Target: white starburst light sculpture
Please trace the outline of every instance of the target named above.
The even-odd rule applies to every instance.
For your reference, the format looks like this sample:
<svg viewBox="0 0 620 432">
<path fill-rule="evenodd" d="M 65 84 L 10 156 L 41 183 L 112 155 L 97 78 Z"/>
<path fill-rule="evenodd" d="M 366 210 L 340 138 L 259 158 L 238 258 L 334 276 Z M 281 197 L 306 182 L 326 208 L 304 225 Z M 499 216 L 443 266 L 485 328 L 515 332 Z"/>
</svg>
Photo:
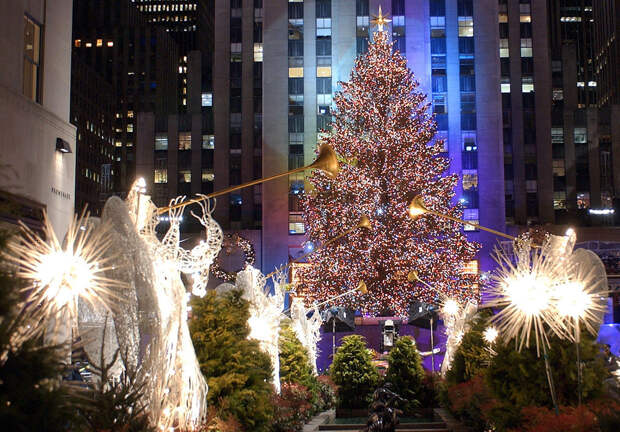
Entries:
<svg viewBox="0 0 620 432">
<path fill-rule="evenodd" d="M 497 324 L 498 331 L 502 333 L 507 341 L 516 338 L 519 342 L 519 350 L 524 346 L 528 346 L 533 332 L 538 351 L 541 345 L 548 345 L 548 339 L 545 330 L 544 323 L 560 334 L 565 331 L 565 327 L 556 320 L 557 314 L 556 304 L 554 300 L 554 284 L 564 274 L 563 255 L 555 255 L 547 253 L 545 248 L 532 248 L 532 239 L 528 236 L 523 236 L 514 241 L 515 263 L 504 250 L 496 250 L 495 258 L 499 265 L 489 290 L 490 300 L 489 305 L 501 308 L 500 312 L 492 318 Z"/>
<path fill-rule="evenodd" d="M 15 265 L 17 270 L 16 275 L 29 283 L 24 290 L 28 303 L 36 304 L 36 310 L 32 310 L 42 325 L 47 326 L 52 319 L 58 321 L 59 314 L 66 315 L 69 322 L 73 322 L 77 315 L 78 298 L 92 305 L 102 306 L 109 310 L 116 300 L 115 291 L 124 284 L 106 276 L 106 271 L 111 268 L 113 257 L 109 256 L 110 238 L 110 226 L 90 222 L 87 214 L 83 213 L 80 217 L 75 216 L 62 243 L 59 239 L 45 214 L 42 236 L 21 224 L 21 236 L 16 236 L 9 242 L 7 259 Z"/>
<path fill-rule="evenodd" d="M 517 339 L 519 349 L 529 345 L 530 336 L 534 334 L 537 350 L 549 344 L 545 327 L 561 338 L 579 341 L 579 322 L 583 323 L 591 333 L 596 334 L 601 323 L 606 306 L 605 295 L 607 284 L 605 269 L 599 257 L 591 251 L 580 249 L 573 252 L 576 239 L 574 231 L 569 230 L 565 236 L 548 235 L 540 247 L 533 248 L 531 239 L 527 236 L 522 236 L 514 242 L 514 261 L 505 251 L 496 251 L 496 259 L 500 265 L 490 292 L 492 298 L 490 305 L 504 308 L 493 318 L 506 340 Z"/>
</svg>

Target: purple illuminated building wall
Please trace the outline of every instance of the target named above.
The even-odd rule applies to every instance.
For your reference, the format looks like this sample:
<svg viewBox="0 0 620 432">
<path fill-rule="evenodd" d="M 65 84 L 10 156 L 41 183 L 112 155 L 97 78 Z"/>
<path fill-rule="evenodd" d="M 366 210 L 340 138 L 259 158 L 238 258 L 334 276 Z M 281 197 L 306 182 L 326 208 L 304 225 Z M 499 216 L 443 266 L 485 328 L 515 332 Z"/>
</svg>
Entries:
<svg viewBox="0 0 620 432">
<path fill-rule="evenodd" d="M 354 334 L 362 335 L 366 339 L 367 347 L 379 352 L 382 336 L 379 324 L 372 324 L 370 325 L 358 325 L 353 331 L 343 332 L 336 332 L 336 349 L 341 345 L 342 339 L 346 336 Z M 426 329 L 406 324 L 400 327 L 399 335 L 402 336 L 408 335 L 413 337 L 420 352 L 431 352 L 430 337 L 430 329 Z M 317 360 L 317 367 L 319 371 L 326 371 L 332 363 L 332 345 L 333 343 L 332 332 L 323 330 L 321 339 L 318 345 L 319 353 Z M 434 356 L 434 363 L 435 371 L 441 370 L 441 365 L 445 351 L 446 338 L 443 326 L 439 325 L 433 332 L 433 340 L 435 348 L 440 348 L 440 352 Z M 423 364 L 425 369 L 429 371 L 432 369 L 431 360 L 431 355 L 423 357 Z"/>
</svg>

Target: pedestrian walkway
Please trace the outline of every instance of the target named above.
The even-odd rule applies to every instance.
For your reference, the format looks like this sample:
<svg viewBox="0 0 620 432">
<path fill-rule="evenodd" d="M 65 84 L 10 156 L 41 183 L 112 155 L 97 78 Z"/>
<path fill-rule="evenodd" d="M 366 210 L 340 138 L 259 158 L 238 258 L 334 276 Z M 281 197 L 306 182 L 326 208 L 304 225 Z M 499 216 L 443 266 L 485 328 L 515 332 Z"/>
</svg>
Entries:
<svg viewBox="0 0 620 432">
<path fill-rule="evenodd" d="M 396 431 L 401 432 L 449 432 L 450 430 L 444 422 L 439 421 L 437 422 L 413 423 L 404 423 L 397 426 Z M 321 431 L 329 432 L 346 431 L 360 431 L 366 426 L 363 424 L 320 424 L 318 430 Z"/>
</svg>

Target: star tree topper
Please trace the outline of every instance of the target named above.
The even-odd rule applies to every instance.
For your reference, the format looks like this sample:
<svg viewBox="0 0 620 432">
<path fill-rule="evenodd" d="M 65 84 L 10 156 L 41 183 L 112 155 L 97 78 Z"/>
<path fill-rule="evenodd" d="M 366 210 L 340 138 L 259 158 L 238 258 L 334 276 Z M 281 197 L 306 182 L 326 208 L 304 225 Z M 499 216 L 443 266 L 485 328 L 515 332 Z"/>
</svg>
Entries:
<svg viewBox="0 0 620 432">
<path fill-rule="evenodd" d="M 370 21 L 372 25 L 376 25 L 377 26 L 377 30 L 381 32 L 384 31 L 384 25 L 388 25 L 392 20 L 382 14 L 382 9 L 380 5 L 379 7 L 379 11 L 378 15 L 373 15 L 373 19 Z"/>
</svg>

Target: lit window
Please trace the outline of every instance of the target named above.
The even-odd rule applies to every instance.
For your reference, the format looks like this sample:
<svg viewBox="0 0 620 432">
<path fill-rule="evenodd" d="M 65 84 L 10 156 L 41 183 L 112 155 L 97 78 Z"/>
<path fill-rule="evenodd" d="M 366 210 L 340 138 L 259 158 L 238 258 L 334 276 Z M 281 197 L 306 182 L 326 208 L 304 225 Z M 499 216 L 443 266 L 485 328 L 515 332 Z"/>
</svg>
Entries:
<svg viewBox="0 0 620 432">
<path fill-rule="evenodd" d="M 551 137 L 552 143 L 563 143 L 564 141 L 563 132 L 563 128 L 551 128 Z"/>
<path fill-rule="evenodd" d="M 554 191 L 553 196 L 553 204 L 554 210 L 557 210 L 566 209 L 566 192 L 564 191 Z"/>
<path fill-rule="evenodd" d="M 134 117 L 134 113 L 131 109 L 130 111 L 127 111 L 127 116 L 128 118 L 132 118 Z"/>
<path fill-rule="evenodd" d="M 126 145 L 126 147 L 133 147 L 133 142 L 127 142 Z"/>
<path fill-rule="evenodd" d="M 126 128 L 127 132 L 132 133 L 134 130 L 134 125 L 132 123 L 128 123 Z"/>
<path fill-rule="evenodd" d="M 39 86 L 40 82 L 39 71 L 40 62 L 41 38 L 40 26 L 26 16 L 24 16 L 24 40 L 23 63 L 23 94 L 27 97 L 36 102 L 40 102 Z"/>
<path fill-rule="evenodd" d="M 510 91 L 511 87 L 509 82 L 507 83 L 501 83 L 501 93 L 510 93 Z"/>
<path fill-rule="evenodd" d="M 289 213 L 289 234 L 295 235 L 298 234 L 304 234 L 305 230 L 302 213 Z"/>
<path fill-rule="evenodd" d="M 509 57 L 509 40 L 505 38 L 503 38 L 499 40 L 499 50 L 500 56 L 501 58 L 505 58 Z"/>
<path fill-rule="evenodd" d="M 520 14 L 520 22 L 523 23 L 530 23 L 531 21 L 531 15 L 527 14 L 527 15 L 522 14 L 521 16 Z"/>
<path fill-rule="evenodd" d="M 178 136 L 179 141 L 178 148 L 180 150 L 190 150 L 191 148 L 191 133 L 189 132 L 180 132 Z"/>
<path fill-rule="evenodd" d="M 107 44 L 108 47 L 112 47 L 114 46 L 114 42 L 112 41 L 108 41 Z"/>
<path fill-rule="evenodd" d="M 202 149 L 214 149 L 214 135 L 202 135 Z"/>
<path fill-rule="evenodd" d="M 317 67 L 317 77 L 331 77 L 332 75 L 331 76 L 332 73 L 331 66 L 321 66 Z"/>
<path fill-rule="evenodd" d="M 122 147 L 122 142 L 120 141 L 115 141 L 115 147 Z"/>
<path fill-rule="evenodd" d="M 508 23 L 508 17 L 507 13 L 500 13 L 499 16 L 499 23 Z"/>
<path fill-rule="evenodd" d="M 210 182 L 214 181 L 214 174 L 212 169 L 205 169 L 203 168 L 201 172 L 201 180 L 203 183 L 206 182 Z"/>
<path fill-rule="evenodd" d="M 212 93 L 202 93 L 201 96 L 201 105 L 204 107 L 208 107 L 212 106 L 213 102 L 213 97 Z"/>
<path fill-rule="evenodd" d="M 155 141 L 155 150 L 168 150 L 168 138 L 166 134 L 156 134 Z"/>
<path fill-rule="evenodd" d="M 90 48 L 91 46 L 92 48 L 92 43 L 91 42 L 87 42 L 85 45 L 85 46 Z"/>
<path fill-rule="evenodd" d="M 96 42 L 96 46 L 99 47 L 103 46 L 103 40 L 101 39 L 97 39 Z"/>
<path fill-rule="evenodd" d="M 463 219 L 479 226 L 479 209 L 464 209 L 463 215 Z M 463 227 L 464 231 L 479 231 L 474 225 L 464 224 Z M 476 272 L 471 273 L 475 274 Z"/>
<path fill-rule="evenodd" d="M 585 128 L 575 128 L 574 131 L 574 142 L 576 143 L 580 143 L 582 144 L 587 143 L 587 129 Z"/>
<path fill-rule="evenodd" d="M 263 60 L 263 44 L 261 43 L 254 43 L 254 62 L 262 62 Z"/>
<path fill-rule="evenodd" d="M 520 41 L 520 45 L 521 57 L 532 57 L 532 39 L 530 38 L 521 38 Z"/>
<path fill-rule="evenodd" d="M 303 76 L 303 67 L 289 67 L 289 78 L 302 78 Z"/>
<path fill-rule="evenodd" d="M 473 17 L 463 17 L 459 16 L 458 21 L 459 37 L 474 37 Z"/>
<path fill-rule="evenodd" d="M 181 183 L 191 183 L 191 171 L 189 170 L 179 170 L 178 175 L 178 182 Z"/>
<path fill-rule="evenodd" d="M 154 172 L 154 183 L 159 184 L 163 184 L 168 182 L 167 169 L 155 169 Z"/>
<path fill-rule="evenodd" d="M 81 39 L 76 39 L 74 42 L 74 46 L 77 47 L 81 47 Z"/>
<path fill-rule="evenodd" d="M 554 159 L 553 162 L 553 175 L 555 176 L 564 177 L 565 175 L 565 163 L 564 159 Z"/>
<path fill-rule="evenodd" d="M 527 93 L 534 92 L 534 88 L 533 77 L 529 76 L 523 76 L 522 79 L 522 91 L 523 93 Z"/>
<path fill-rule="evenodd" d="M 477 170 L 462 170 L 462 180 L 463 190 L 477 190 L 478 186 L 478 174 Z"/>
</svg>

